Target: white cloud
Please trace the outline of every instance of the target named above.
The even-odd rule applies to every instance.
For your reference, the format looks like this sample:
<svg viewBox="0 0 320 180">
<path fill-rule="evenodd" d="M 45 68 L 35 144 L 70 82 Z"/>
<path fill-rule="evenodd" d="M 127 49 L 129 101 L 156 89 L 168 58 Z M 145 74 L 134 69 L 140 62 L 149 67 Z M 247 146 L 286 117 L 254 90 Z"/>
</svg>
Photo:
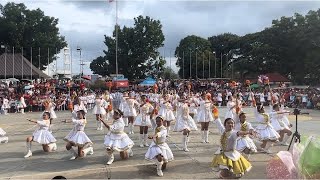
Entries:
<svg viewBox="0 0 320 180">
<path fill-rule="evenodd" d="M 237 0 L 230 1 L 222 0 L 220 1 L 208 0 L 119 0 L 118 5 L 119 25 L 133 26 L 133 18 L 139 15 L 149 16 L 154 19 L 160 20 L 163 26 L 163 32 L 165 36 L 165 47 L 160 52 L 165 49 L 174 51 L 180 40 L 188 35 L 197 35 L 205 38 L 222 33 L 227 32 L 235 33 L 239 35 L 260 31 L 271 25 L 272 19 L 278 19 L 282 16 L 293 16 L 295 12 L 305 14 L 310 10 L 317 10 L 320 6 L 320 1 L 303 1 L 303 2 L 288 0 L 284 1 L 270 0 L 247 1 Z M 77 46 L 81 46 L 83 50 L 83 57 L 86 61 L 90 61 L 100 55 L 102 55 L 102 50 L 106 48 L 103 43 L 104 39 L 103 34 L 111 35 L 115 22 L 115 2 L 110 3 L 106 0 L 16 0 L 13 2 L 24 2 L 28 8 L 33 9 L 40 8 L 47 15 L 59 18 L 59 26 L 61 34 L 65 36 L 73 51 L 74 62 L 78 61 L 78 54 L 75 50 Z M 73 72 L 79 72 L 79 62 L 73 68 Z M 172 60 L 171 66 L 173 67 L 175 63 L 172 52 L 171 54 Z M 88 65 L 85 69 L 86 73 L 90 73 Z M 168 61 L 168 51 L 164 55 Z M 3 0 L 0 2 L 9 2 L 9 0 Z M 177 71 L 176 67 L 172 68 Z"/>
</svg>

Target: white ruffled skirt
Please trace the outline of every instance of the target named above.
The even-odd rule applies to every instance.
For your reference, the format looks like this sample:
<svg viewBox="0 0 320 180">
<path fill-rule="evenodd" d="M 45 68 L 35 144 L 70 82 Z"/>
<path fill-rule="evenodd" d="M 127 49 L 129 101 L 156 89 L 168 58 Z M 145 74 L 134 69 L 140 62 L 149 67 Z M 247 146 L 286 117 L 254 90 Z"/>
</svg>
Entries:
<svg viewBox="0 0 320 180">
<path fill-rule="evenodd" d="M 250 137 L 246 136 L 242 137 L 241 137 L 237 139 L 237 145 L 236 149 L 240 152 L 241 152 L 246 148 L 253 152 L 257 152 L 257 148 L 253 141 Z"/>
<path fill-rule="evenodd" d="M 267 125 L 261 124 L 257 126 L 255 130 L 257 132 L 258 136 L 259 139 L 262 140 L 278 140 L 278 139 L 280 136 L 272 126 L 273 125 Z"/>
<path fill-rule="evenodd" d="M 84 131 L 76 131 L 72 130 L 64 139 L 65 141 L 74 143 L 75 144 L 78 146 L 83 146 L 87 144 L 92 144 L 91 140 L 88 137 L 85 133 Z"/>
<path fill-rule="evenodd" d="M 37 142 L 41 144 L 49 144 L 55 142 L 56 142 L 56 140 L 52 134 L 53 133 L 51 133 L 47 130 L 41 129 L 37 129 L 39 130 L 35 130 L 33 134 L 33 141 Z"/>
<path fill-rule="evenodd" d="M 196 117 L 198 123 L 205 122 L 212 122 L 214 120 L 213 116 L 211 112 L 203 111 L 199 111 Z"/>
<path fill-rule="evenodd" d="M 150 127 L 152 126 L 151 122 L 150 117 L 148 117 L 142 118 L 142 116 L 140 113 L 136 118 L 133 124 L 135 126 L 146 126 Z"/>
<path fill-rule="evenodd" d="M 134 108 L 130 108 L 126 107 L 128 108 L 124 108 L 123 115 L 124 113 L 124 117 L 136 117 L 137 115 L 136 109 Z"/>
<path fill-rule="evenodd" d="M 134 146 L 134 142 L 130 139 L 126 133 L 119 134 L 109 133 L 106 136 L 105 134 L 104 144 L 107 149 L 110 149 L 115 150 L 119 152 L 124 151 L 130 149 Z"/>
<path fill-rule="evenodd" d="M 160 109 L 159 114 L 160 115 L 164 118 L 165 121 L 171 121 L 175 120 L 175 118 L 174 114 L 172 110 L 164 109 Z"/>
<path fill-rule="evenodd" d="M 173 131 L 178 132 L 180 132 L 184 130 L 184 129 L 188 129 L 190 131 L 195 131 L 197 130 L 197 126 L 196 124 L 190 115 L 186 118 L 182 116 L 180 116 L 177 120 L 175 125 L 173 129 Z"/>
<path fill-rule="evenodd" d="M 157 145 L 153 142 L 152 142 L 148 150 L 145 155 L 145 159 L 150 160 L 156 160 L 156 156 L 160 154 L 161 155 L 163 156 L 164 162 L 168 162 L 174 160 L 174 157 L 172 152 L 169 146 L 165 143 Z"/>
<path fill-rule="evenodd" d="M 4 136 L 6 133 L 1 127 L 0 130 L 0 136 Z"/>
<path fill-rule="evenodd" d="M 92 113 L 96 115 L 97 114 L 105 115 L 106 113 L 106 111 L 103 107 L 95 105 L 92 111 Z"/>
</svg>

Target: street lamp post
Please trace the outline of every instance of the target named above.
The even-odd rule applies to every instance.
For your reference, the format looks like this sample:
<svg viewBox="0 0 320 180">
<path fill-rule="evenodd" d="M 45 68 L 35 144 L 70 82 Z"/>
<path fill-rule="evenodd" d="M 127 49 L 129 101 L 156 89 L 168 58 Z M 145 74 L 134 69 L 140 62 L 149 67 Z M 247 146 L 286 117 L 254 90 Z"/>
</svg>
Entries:
<svg viewBox="0 0 320 180">
<path fill-rule="evenodd" d="M 220 58 L 221 62 L 221 73 L 220 71 L 221 76 L 220 76 L 222 79 L 222 65 L 223 59 L 222 61 L 223 57 L 222 52 Z"/>
<path fill-rule="evenodd" d="M 198 63 L 197 56 L 197 50 L 196 53 L 196 79 L 198 76 L 197 72 L 198 74 L 197 70 L 198 72 L 197 65 L 197 61 Z"/>
<path fill-rule="evenodd" d="M 209 68 L 208 73 L 209 71 L 208 76 L 209 80 L 210 78 L 211 69 L 210 60 L 210 52 L 207 54 L 209 55 L 208 58 L 208 62 Z"/>
<path fill-rule="evenodd" d="M 189 71 L 190 75 L 189 73 L 191 79 L 192 75 L 191 73 L 192 73 L 191 65 L 192 67 L 191 62 L 191 49 L 189 49 L 189 55 L 190 59 L 189 66 Z"/>
<path fill-rule="evenodd" d="M 183 59 L 182 57 L 183 63 L 183 69 L 182 67 L 183 73 L 183 79 L 185 79 L 184 72 L 184 50 L 183 53 Z"/>
<path fill-rule="evenodd" d="M 217 73 L 216 64 L 216 52 L 215 51 L 213 52 L 215 59 L 215 79 L 217 76 L 216 71 Z"/>
<path fill-rule="evenodd" d="M 77 47 L 77 51 L 79 51 L 79 55 L 80 67 L 80 76 L 83 76 L 83 65 L 81 57 L 82 53 L 82 49 L 79 47 Z"/>
<path fill-rule="evenodd" d="M 1 45 L 1 48 L 5 50 L 5 63 L 4 67 L 5 65 L 4 72 L 5 70 L 4 75 L 5 80 L 6 78 L 6 64 L 7 60 L 6 62 L 7 54 L 7 49 L 5 45 Z"/>
<path fill-rule="evenodd" d="M 205 77 L 204 68 L 204 51 L 202 54 L 203 65 L 202 69 L 203 71 L 203 75 L 202 73 L 203 77 L 201 78 L 205 79 L 204 75 Z"/>
</svg>

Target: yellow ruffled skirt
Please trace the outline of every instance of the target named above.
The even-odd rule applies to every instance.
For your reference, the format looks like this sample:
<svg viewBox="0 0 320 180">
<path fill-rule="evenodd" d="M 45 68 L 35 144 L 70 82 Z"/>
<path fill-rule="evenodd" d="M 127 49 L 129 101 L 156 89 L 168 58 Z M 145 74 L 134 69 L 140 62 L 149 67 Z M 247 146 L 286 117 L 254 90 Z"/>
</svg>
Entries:
<svg viewBox="0 0 320 180">
<path fill-rule="evenodd" d="M 234 161 L 229 158 L 222 153 L 214 156 L 211 165 L 211 167 L 216 170 L 225 169 L 226 169 L 230 170 L 233 174 L 238 175 L 242 175 L 249 171 L 252 167 L 251 163 L 247 160 L 241 155 L 239 159 L 236 161 Z"/>
</svg>

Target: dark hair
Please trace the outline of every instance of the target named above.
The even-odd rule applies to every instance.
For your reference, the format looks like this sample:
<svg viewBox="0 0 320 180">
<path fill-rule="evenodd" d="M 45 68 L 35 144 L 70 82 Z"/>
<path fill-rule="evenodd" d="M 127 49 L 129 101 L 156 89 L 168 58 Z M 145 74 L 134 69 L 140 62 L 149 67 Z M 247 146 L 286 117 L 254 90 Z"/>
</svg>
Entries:
<svg viewBox="0 0 320 180">
<path fill-rule="evenodd" d="M 229 120 L 233 120 L 231 121 L 236 122 L 231 118 L 227 118 L 226 120 L 225 118 L 224 125 L 225 127 L 226 125 L 226 124 Z"/>
<path fill-rule="evenodd" d="M 121 116 L 123 116 L 123 112 L 119 109 L 115 109 L 114 112 L 115 113 Z"/>
<path fill-rule="evenodd" d="M 86 114 L 84 110 L 80 110 L 76 112 L 79 113 L 84 117 L 82 118 L 85 118 L 85 114 Z"/>
<path fill-rule="evenodd" d="M 257 104 L 257 111 L 259 112 L 264 108 L 263 105 L 264 104 Z"/>
<path fill-rule="evenodd" d="M 158 119 L 162 119 L 160 120 L 164 121 L 163 117 L 160 115 L 156 117 L 156 121 Z"/>
<path fill-rule="evenodd" d="M 56 176 L 51 179 L 68 179 L 66 177 L 62 176 Z"/>
<path fill-rule="evenodd" d="M 247 113 L 243 112 L 242 112 L 239 114 L 239 118 L 243 115 Z"/>
<path fill-rule="evenodd" d="M 51 116 L 50 112 L 46 111 L 44 113 L 43 111 L 43 116 L 45 114 L 49 116 L 49 120 L 51 117 Z"/>
<path fill-rule="evenodd" d="M 279 107 L 279 104 L 274 104 L 273 107 L 273 109 L 275 109 Z"/>
</svg>

